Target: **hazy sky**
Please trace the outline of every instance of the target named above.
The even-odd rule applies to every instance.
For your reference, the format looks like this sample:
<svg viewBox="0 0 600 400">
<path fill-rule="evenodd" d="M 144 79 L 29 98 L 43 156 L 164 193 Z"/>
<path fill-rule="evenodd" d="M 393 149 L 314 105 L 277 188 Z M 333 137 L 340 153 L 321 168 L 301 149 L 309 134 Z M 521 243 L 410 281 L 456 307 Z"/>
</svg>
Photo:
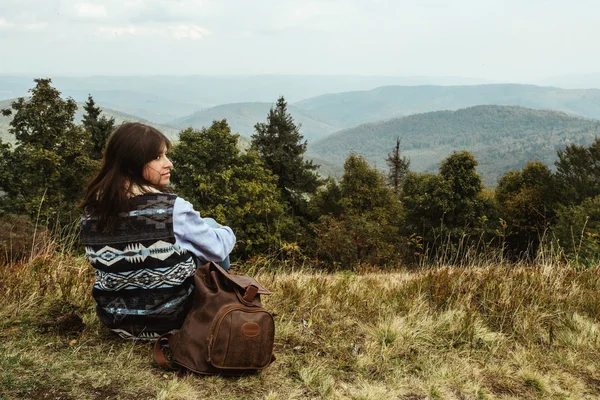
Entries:
<svg viewBox="0 0 600 400">
<path fill-rule="evenodd" d="M 413 0 L 317 0 L 106 0 L 90 1 L 68 0 L 0 0 L 0 73 L 84 75 L 98 74 L 117 75 L 174 74 L 328 74 L 428 76 L 458 76 L 510 81 L 521 81 L 557 75 L 600 72 L 600 54 L 597 41 L 600 36 L 600 3 L 596 0 Z"/>
</svg>

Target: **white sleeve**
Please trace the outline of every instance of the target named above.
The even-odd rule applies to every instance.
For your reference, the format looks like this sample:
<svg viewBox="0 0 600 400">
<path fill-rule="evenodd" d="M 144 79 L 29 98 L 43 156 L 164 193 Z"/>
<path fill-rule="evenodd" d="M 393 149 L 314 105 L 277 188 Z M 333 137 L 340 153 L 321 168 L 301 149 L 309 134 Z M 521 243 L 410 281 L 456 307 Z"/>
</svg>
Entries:
<svg viewBox="0 0 600 400">
<path fill-rule="evenodd" d="M 192 205 L 184 199 L 177 197 L 173 209 L 173 228 L 176 241 L 176 244 L 189 251 L 203 261 L 213 261 L 217 262 L 222 261 L 227 257 L 234 247 L 236 240 L 235 236 L 231 228 L 224 226 L 217 228 L 212 228 L 203 220 L 198 212 L 194 210 Z"/>
</svg>

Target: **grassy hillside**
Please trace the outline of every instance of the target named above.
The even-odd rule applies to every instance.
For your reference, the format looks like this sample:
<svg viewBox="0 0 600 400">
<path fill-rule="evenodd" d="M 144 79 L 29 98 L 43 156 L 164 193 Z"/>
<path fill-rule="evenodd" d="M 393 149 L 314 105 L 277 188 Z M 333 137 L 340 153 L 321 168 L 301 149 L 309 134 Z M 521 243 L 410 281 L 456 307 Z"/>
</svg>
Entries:
<svg viewBox="0 0 600 400">
<path fill-rule="evenodd" d="M 553 263 L 529 266 L 484 265 L 461 268 L 439 267 L 424 270 L 325 274 L 306 269 L 293 271 L 273 265 L 258 264 L 249 272 L 274 293 L 262 298 L 267 308 L 276 312 L 276 362 L 259 375 L 233 379 L 215 377 L 178 379 L 174 373 L 161 371 L 151 357 L 151 344 L 120 340 L 99 324 L 91 295 L 93 273 L 85 259 L 45 250 L 28 261 L 0 266 L 0 399 L 21 399 L 222 399 L 419 399 L 590 399 L 600 397 L 600 296 L 600 269 L 584 270 Z"/>
<path fill-rule="evenodd" d="M 190 126 L 196 128 L 207 127 L 211 125 L 214 120 L 219 120 L 226 119 L 233 132 L 249 138 L 254 132 L 254 125 L 259 122 L 266 122 L 266 117 L 273 103 L 261 102 L 255 102 L 253 103 L 245 103 L 225 104 L 199 111 L 191 115 L 171 121 L 170 120 L 169 125 L 184 129 Z M 297 124 L 301 124 L 300 131 L 306 140 L 311 141 L 317 140 L 322 138 L 342 128 L 314 118 L 306 111 L 290 105 L 288 109 Z"/>
<path fill-rule="evenodd" d="M 140 117 L 102 107 L 102 114 L 108 118 L 114 118 L 117 125 L 123 122 L 141 122 L 155 127 L 158 129 L 171 139 L 177 139 L 179 131 L 178 129 L 172 127 L 154 123 L 146 120 Z M 14 136 L 9 134 L 10 122 L 12 117 L 5 117 L 0 115 L 0 138 L 4 141 L 14 143 Z M 78 103 L 78 110 L 75 117 L 77 123 L 81 123 L 81 120 L 84 113 L 83 107 L 85 103 Z M 10 105 L 15 99 L 0 101 L 0 109 L 10 108 Z"/>
<path fill-rule="evenodd" d="M 483 175 L 485 185 L 494 185 L 498 177 L 508 170 L 521 168 L 527 161 L 538 159 L 551 166 L 556 157 L 556 150 L 563 148 L 570 143 L 587 144 L 600 134 L 600 122 L 553 111 L 543 111 L 516 107 L 494 106 L 478 106 L 456 111 L 440 111 L 414 115 L 371 124 L 364 124 L 354 128 L 335 133 L 324 139 L 310 144 L 307 155 L 328 160 L 333 164 L 342 165 L 349 153 L 353 151 L 363 155 L 372 163 L 383 169 L 387 168 L 385 159 L 394 146 L 396 138 L 400 137 L 405 155 L 410 156 L 412 169 L 416 171 L 436 170 L 439 162 L 453 151 L 465 149 L 472 151 L 479 162 L 478 172 Z"/>
<path fill-rule="evenodd" d="M 600 89 L 568 90 L 551 87 L 509 84 L 490 85 L 456 86 L 387 86 L 367 91 L 359 91 L 324 95 L 294 103 L 297 107 L 305 109 L 323 120 L 346 127 L 351 127 L 359 124 L 419 113 L 442 110 L 454 110 L 479 105 L 497 105 L 518 106 L 536 109 L 552 109 L 591 118 L 600 119 Z"/>
</svg>

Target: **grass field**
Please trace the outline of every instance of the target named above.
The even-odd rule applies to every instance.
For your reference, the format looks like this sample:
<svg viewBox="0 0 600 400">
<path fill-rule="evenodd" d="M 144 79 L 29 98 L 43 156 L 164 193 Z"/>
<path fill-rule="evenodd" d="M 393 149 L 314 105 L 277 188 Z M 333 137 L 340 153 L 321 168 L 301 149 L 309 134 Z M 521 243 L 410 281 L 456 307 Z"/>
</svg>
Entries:
<svg viewBox="0 0 600 400">
<path fill-rule="evenodd" d="M 200 378 L 192 376 L 180 379 L 173 373 L 160 370 L 153 362 L 150 343 L 124 341 L 113 336 L 96 319 L 91 291 L 93 274 L 85 259 L 44 251 L 31 260 L 0 266 L 0 399 L 295 399 L 318 398 L 343 399 L 591 399 L 600 397 L 600 268 L 582 270 L 552 263 L 524 266 L 437 267 L 428 269 L 362 273 L 318 273 L 307 267 L 292 268 L 258 265 L 245 270 L 273 291 L 273 296 L 262 298 L 267 308 L 276 312 L 276 361 L 259 375 L 235 379 L 216 377 Z"/>
</svg>

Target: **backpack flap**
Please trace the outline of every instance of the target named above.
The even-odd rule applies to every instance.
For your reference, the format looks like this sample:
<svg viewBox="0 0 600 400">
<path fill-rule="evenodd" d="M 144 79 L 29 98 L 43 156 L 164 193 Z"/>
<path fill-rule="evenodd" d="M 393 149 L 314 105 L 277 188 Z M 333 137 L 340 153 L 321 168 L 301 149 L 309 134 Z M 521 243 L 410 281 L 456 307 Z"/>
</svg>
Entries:
<svg viewBox="0 0 600 400">
<path fill-rule="evenodd" d="M 253 286 L 257 289 L 256 294 L 263 295 L 269 295 L 272 293 L 253 278 L 246 276 L 229 273 L 216 263 L 212 262 L 210 264 L 210 270 L 218 271 L 223 277 L 232 283 L 236 286 L 245 291 L 249 289 L 249 287 Z"/>
</svg>

